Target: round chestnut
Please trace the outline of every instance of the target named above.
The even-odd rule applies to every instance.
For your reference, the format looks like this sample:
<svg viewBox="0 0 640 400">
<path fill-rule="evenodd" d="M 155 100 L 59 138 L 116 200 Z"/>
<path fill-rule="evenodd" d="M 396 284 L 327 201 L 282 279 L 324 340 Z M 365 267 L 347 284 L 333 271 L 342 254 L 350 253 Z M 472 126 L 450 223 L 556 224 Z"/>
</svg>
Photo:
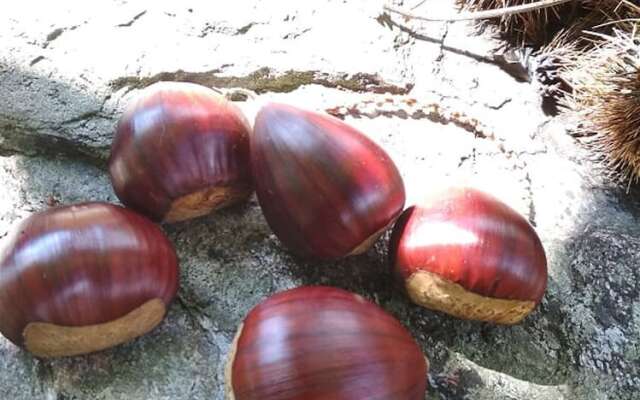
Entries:
<svg viewBox="0 0 640 400">
<path fill-rule="evenodd" d="M 32 215 L 22 222 L 0 256 L 0 332 L 14 344 L 24 347 L 38 357 L 54 357 L 78 355 L 98 351 L 126 342 L 151 330 L 162 321 L 168 306 L 176 294 L 178 283 L 178 269 L 177 258 L 172 245 L 160 229 L 146 218 L 121 207 L 105 203 L 86 203 L 78 205 L 54 208 Z"/>
<path fill-rule="evenodd" d="M 300 255 L 332 259 L 365 252 L 381 234 L 401 214 L 405 200 L 404 186 L 397 168 L 385 151 L 360 132 L 336 118 L 280 104 L 268 104 L 261 109 L 256 117 L 251 147 L 251 161 L 258 200 L 269 225 L 284 245 Z"/>
<path fill-rule="evenodd" d="M 350 400 L 373 399 L 422 400 L 425 394 L 428 364 L 418 345 L 405 328 L 393 317 L 376 305 L 355 294 L 333 287 L 309 286 L 282 292 L 267 299 L 250 311 L 237 333 L 226 369 L 226 383 L 227 399 L 240 400 L 310 400 L 331 399 Z"/>
<path fill-rule="evenodd" d="M 393 266 L 402 279 L 410 298 L 419 305 L 447 313 L 460 318 L 507 324 L 517 324 L 534 309 L 543 296 L 547 282 L 547 265 L 544 249 L 533 227 L 518 213 L 492 196 L 472 188 L 454 188 L 433 195 L 420 205 L 409 208 L 398 220 L 392 234 L 390 255 Z"/>
<path fill-rule="evenodd" d="M 109 170 L 114 190 L 122 203 L 156 221 L 177 222 L 205 215 L 215 210 L 245 199 L 252 193 L 252 185 L 249 155 L 249 125 L 239 109 L 211 89 L 191 83 L 161 82 L 148 87 L 127 107 L 118 124 L 112 147 L 109 163 Z"/>
</svg>

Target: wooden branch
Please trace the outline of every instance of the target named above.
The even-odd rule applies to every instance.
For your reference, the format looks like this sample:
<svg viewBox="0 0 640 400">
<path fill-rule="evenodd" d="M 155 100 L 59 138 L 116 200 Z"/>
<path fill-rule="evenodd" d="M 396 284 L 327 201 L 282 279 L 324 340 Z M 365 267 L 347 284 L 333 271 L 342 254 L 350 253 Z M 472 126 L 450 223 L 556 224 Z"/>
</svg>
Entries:
<svg viewBox="0 0 640 400">
<path fill-rule="evenodd" d="M 427 17 L 415 15 L 388 6 L 384 6 L 384 10 L 393 13 L 398 14 L 407 18 L 431 22 L 448 22 L 473 20 L 488 19 L 512 15 L 528 12 L 551 7 L 570 2 L 576 0 L 542 0 L 532 3 L 495 9 L 475 12 L 464 12 L 448 16 L 436 17 Z"/>
</svg>

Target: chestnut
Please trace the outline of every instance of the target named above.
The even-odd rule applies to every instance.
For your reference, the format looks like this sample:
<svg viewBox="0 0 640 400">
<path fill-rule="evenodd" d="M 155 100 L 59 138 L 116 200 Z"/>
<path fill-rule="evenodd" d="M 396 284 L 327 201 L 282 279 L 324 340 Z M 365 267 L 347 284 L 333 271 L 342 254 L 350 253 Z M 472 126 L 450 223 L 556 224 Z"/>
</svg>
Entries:
<svg viewBox="0 0 640 400">
<path fill-rule="evenodd" d="M 524 217 L 492 196 L 472 188 L 453 188 L 432 195 L 422 204 L 409 208 L 398 220 L 392 234 L 390 256 L 393 267 L 402 279 L 410 298 L 419 305 L 447 313 L 460 318 L 507 324 L 518 323 L 535 308 L 543 296 L 547 282 L 547 266 L 545 252 L 538 236 L 533 228 Z"/>
<path fill-rule="evenodd" d="M 251 161 L 258 200 L 268 223 L 278 238 L 291 250 L 301 255 L 327 259 L 333 259 L 366 251 L 381 234 L 401 214 L 405 200 L 405 192 L 402 179 L 394 163 L 384 150 L 360 132 L 336 118 L 281 104 L 267 104 L 257 113 L 251 145 Z"/>
<path fill-rule="evenodd" d="M 176 294 L 178 283 L 178 267 L 176 254 L 171 243 L 157 226 L 142 216 L 119 206 L 97 202 L 53 208 L 30 216 L 21 223 L 0 256 L 0 332 L 13 343 L 26 349 L 38 357 L 54 357 L 78 355 L 98 351 L 126 342 L 151 330 L 162 321 L 168 306 Z"/>
<path fill-rule="evenodd" d="M 249 126 L 241 111 L 237 107 L 209 88 L 195 84 L 174 82 L 160 82 L 148 87 L 127 107 L 119 121 L 112 145 L 109 167 L 111 179 L 115 192 L 122 203 L 156 221 L 177 222 L 205 215 L 215 210 L 245 199 L 253 192 L 249 156 Z"/>
<path fill-rule="evenodd" d="M 422 400 L 425 396 L 428 364 L 418 345 L 405 328 L 393 317 L 376 305 L 355 294 L 337 288 L 318 286 L 307 286 L 279 293 L 267 299 L 250 311 L 237 333 L 226 369 L 226 383 L 227 399 L 242 400 L 388 399 L 401 400 Z"/>
</svg>

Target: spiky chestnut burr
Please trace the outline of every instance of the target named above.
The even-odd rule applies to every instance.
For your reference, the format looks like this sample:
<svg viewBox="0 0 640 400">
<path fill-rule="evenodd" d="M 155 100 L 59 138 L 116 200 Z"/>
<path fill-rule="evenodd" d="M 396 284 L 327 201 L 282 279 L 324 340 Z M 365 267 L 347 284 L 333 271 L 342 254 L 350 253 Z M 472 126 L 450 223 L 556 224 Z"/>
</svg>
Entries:
<svg viewBox="0 0 640 400">
<path fill-rule="evenodd" d="M 616 30 L 612 35 L 599 38 L 604 42 L 590 51 L 578 53 L 573 64 L 563 69 L 560 74 L 572 89 L 561 101 L 569 114 L 578 121 L 576 132 L 596 155 L 603 160 L 613 176 L 628 182 L 637 182 L 640 178 L 640 36 L 631 28 Z"/>
</svg>

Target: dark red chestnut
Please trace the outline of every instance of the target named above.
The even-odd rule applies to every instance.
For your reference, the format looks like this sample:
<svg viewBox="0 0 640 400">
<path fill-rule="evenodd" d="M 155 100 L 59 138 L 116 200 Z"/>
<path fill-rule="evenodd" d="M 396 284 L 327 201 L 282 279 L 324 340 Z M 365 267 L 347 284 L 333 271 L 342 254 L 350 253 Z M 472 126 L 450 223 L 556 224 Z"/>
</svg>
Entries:
<svg viewBox="0 0 640 400">
<path fill-rule="evenodd" d="M 212 90 L 196 84 L 171 82 L 162 82 L 150 86 L 126 109 L 119 122 L 112 146 L 109 169 L 114 189 L 121 202 L 156 221 L 175 222 L 206 215 L 214 210 L 247 198 L 252 193 L 252 187 L 249 154 L 249 126 L 239 109 Z"/>
<path fill-rule="evenodd" d="M 519 322 L 534 309 L 543 296 L 547 281 L 547 267 L 544 249 L 534 229 L 520 214 L 493 197 L 477 190 L 468 188 L 455 188 L 433 195 L 422 204 L 408 209 L 397 221 L 392 237 L 390 254 L 393 265 L 403 280 L 408 293 L 412 300 L 419 305 L 444 312 L 460 318 L 488 321 L 505 324 L 514 324 Z"/>
<path fill-rule="evenodd" d="M 160 229 L 147 219 L 121 207 L 104 203 L 86 203 L 78 205 L 55 208 L 32 215 L 22 222 L 0 257 L 0 332 L 16 345 L 23 346 L 38 357 L 52 357 L 78 355 L 102 350 L 130 340 L 149 331 L 162 321 L 168 305 L 176 294 L 178 283 L 178 268 L 176 254 L 171 244 Z"/>
<path fill-rule="evenodd" d="M 427 362 L 419 347 L 406 329 L 394 318 L 376 305 L 355 294 L 331 287 L 302 287 L 274 295 L 251 310 L 237 333 L 227 366 L 227 398 L 237 400 L 361 400 L 365 399 L 422 400 L 426 391 Z"/>
<path fill-rule="evenodd" d="M 262 108 L 256 118 L 251 148 L 251 160 L 258 199 L 267 221 L 274 232 L 285 245 L 299 254 L 321 258 L 337 258 L 366 251 L 402 211 L 405 199 L 403 182 L 395 165 L 385 151 L 357 130 L 335 118 L 280 104 L 269 104 Z"/>
</svg>

